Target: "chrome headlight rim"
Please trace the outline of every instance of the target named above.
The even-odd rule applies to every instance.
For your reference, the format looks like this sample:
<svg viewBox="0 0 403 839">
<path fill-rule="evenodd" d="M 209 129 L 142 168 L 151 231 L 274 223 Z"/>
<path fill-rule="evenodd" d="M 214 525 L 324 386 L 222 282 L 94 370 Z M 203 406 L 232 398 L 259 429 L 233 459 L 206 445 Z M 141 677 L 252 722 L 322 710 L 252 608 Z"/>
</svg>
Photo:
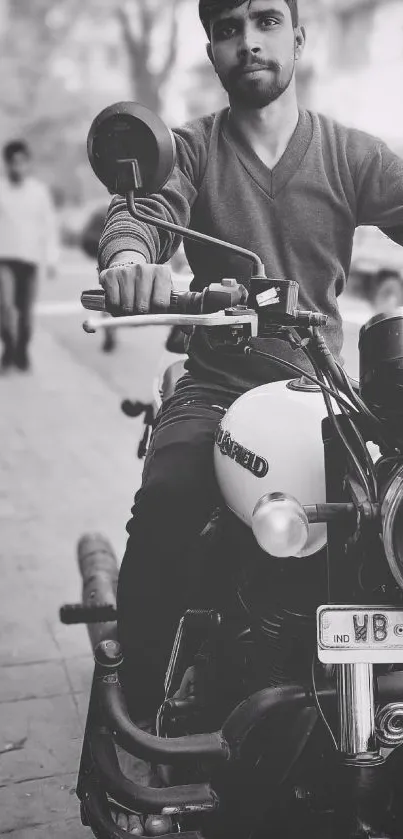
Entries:
<svg viewBox="0 0 403 839">
<path fill-rule="evenodd" d="M 395 524 L 397 516 L 403 509 L 403 465 L 393 477 L 387 489 L 381 505 L 381 518 L 384 550 L 392 574 L 399 587 L 403 589 L 403 541 L 402 544 L 402 563 L 400 564 L 396 557 L 397 552 L 395 544 L 396 532 Z"/>
</svg>

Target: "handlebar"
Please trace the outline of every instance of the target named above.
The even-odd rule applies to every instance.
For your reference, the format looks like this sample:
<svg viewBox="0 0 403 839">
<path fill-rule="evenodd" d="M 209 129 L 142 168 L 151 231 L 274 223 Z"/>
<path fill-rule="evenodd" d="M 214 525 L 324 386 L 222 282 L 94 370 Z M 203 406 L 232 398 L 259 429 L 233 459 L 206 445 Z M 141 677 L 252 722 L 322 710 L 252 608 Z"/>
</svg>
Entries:
<svg viewBox="0 0 403 839">
<path fill-rule="evenodd" d="M 247 290 L 241 285 L 224 280 L 222 285 L 214 284 L 200 292 L 171 292 L 169 311 L 164 314 L 155 314 L 120 316 L 110 320 L 109 327 L 156 325 L 209 326 L 234 326 L 240 323 L 251 323 L 254 313 L 256 318 L 258 313 L 259 319 L 267 317 L 270 322 L 309 327 L 322 327 L 326 325 L 328 317 L 319 312 L 297 310 L 286 311 L 273 307 L 268 314 L 267 308 L 263 311 L 254 305 L 250 308 L 244 306 Z M 105 293 L 103 289 L 95 289 L 82 292 L 81 301 L 83 308 L 94 311 L 107 311 Z M 92 332 L 101 326 L 105 327 L 105 322 L 90 321 L 83 325 L 86 331 Z M 232 308 L 231 324 L 225 312 Z"/>
</svg>

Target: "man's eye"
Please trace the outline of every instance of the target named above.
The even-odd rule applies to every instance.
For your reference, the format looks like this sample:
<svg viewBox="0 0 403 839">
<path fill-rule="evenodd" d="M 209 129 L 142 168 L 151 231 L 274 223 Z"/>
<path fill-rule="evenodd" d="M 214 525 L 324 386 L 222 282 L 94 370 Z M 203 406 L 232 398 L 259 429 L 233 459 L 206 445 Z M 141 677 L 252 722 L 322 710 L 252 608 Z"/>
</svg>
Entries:
<svg viewBox="0 0 403 839">
<path fill-rule="evenodd" d="M 264 17 L 260 19 L 259 23 L 262 28 L 266 29 L 273 28 L 278 25 L 279 25 L 279 21 L 275 18 L 271 17 Z"/>
<path fill-rule="evenodd" d="M 231 25 L 227 25 L 216 29 L 215 35 L 216 39 L 223 40 L 228 39 L 234 36 L 236 31 L 235 27 Z"/>
</svg>

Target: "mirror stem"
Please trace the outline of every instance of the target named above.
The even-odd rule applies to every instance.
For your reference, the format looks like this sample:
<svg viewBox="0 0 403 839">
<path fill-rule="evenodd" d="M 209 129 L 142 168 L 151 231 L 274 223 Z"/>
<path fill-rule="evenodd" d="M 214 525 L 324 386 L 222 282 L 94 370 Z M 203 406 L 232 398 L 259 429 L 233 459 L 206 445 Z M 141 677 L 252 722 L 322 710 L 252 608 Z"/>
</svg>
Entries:
<svg viewBox="0 0 403 839">
<path fill-rule="evenodd" d="M 131 215 L 137 220 L 148 223 L 160 228 L 168 230 L 194 241 L 198 241 L 223 248 L 247 259 L 253 263 L 254 267 L 254 271 L 253 278 L 266 278 L 265 269 L 263 264 L 258 256 L 254 252 L 232 244 L 224 242 L 218 239 L 172 223 L 160 218 L 148 215 L 137 210 L 135 199 L 135 193 L 132 189 L 126 195 L 128 209 Z"/>
</svg>

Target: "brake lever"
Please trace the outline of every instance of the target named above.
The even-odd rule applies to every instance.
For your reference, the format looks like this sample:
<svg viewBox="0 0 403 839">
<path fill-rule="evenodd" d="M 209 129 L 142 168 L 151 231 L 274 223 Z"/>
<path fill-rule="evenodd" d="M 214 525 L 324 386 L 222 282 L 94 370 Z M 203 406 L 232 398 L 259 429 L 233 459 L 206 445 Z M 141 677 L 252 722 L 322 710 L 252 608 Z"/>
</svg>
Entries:
<svg viewBox="0 0 403 839">
<path fill-rule="evenodd" d="M 258 315 L 252 310 L 240 307 L 241 311 L 238 315 L 235 308 L 210 314 L 194 314 L 190 315 L 166 313 L 158 314 L 151 314 L 117 317 L 89 319 L 83 323 L 83 329 L 88 333 L 94 333 L 100 329 L 111 329 L 133 327 L 140 327 L 157 325 L 162 326 L 203 327 L 227 327 L 231 328 L 240 325 L 250 325 L 251 337 L 258 337 Z"/>
</svg>

